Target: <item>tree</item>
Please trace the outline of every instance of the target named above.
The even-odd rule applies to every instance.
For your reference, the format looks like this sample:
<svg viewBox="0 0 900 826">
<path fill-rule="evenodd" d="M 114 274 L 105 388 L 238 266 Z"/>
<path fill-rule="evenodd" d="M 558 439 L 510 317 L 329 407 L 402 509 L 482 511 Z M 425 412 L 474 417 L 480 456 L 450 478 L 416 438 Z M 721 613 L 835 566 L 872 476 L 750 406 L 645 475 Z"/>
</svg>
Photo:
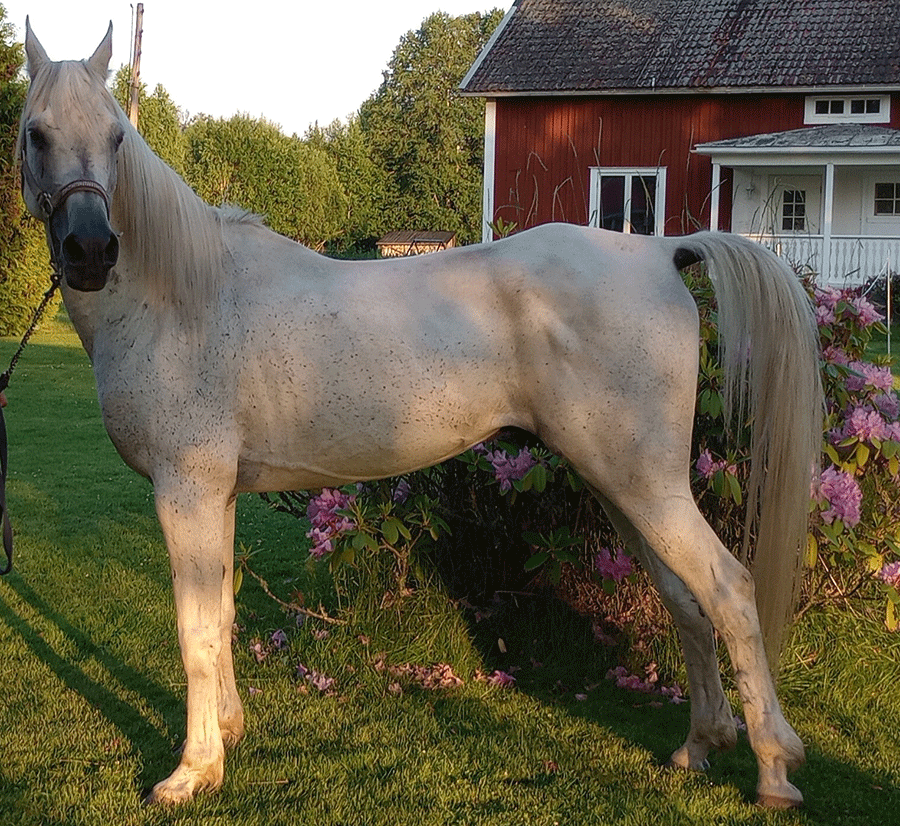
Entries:
<svg viewBox="0 0 900 826">
<path fill-rule="evenodd" d="M 420 29 L 404 36 L 395 50 L 378 91 L 362 105 L 359 115 L 360 126 L 374 160 L 390 175 L 385 214 L 393 229 L 440 229 L 456 231 L 462 243 L 481 239 L 481 189 L 483 154 L 483 101 L 456 95 L 458 85 L 503 16 L 501 10 L 484 14 L 476 13 L 454 18 L 440 11 L 425 19 Z"/>
<path fill-rule="evenodd" d="M 179 110 L 163 86 L 158 84 L 152 94 L 148 95 L 144 84 L 139 85 L 138 130 L 156 154 L 183 177 L 185 169 L 186 141 L 183 132 Z M 131 71 L 129 66 L 123 65 L 116 74 L 112 86 L 113 95 L 126 112 L 130 93 Z"/>
<path fill-rule="evenodd" d="M 18 160 L 14 157 L 19 121 L 28 88 L 19 75 L 23 59 L 22 45 L 15 43 L 14 28 L 7 22 L 5 8 L 0 4 L 0 335 L 21 335 L 27 327 L 43 293 L 49 285 L 48 255 L 41 225 L 26 213 L 19 191 Z"/>
<path fill-rule="evenodd" d="M 275 231 L 318 249 L 344 232 L 346 218 L 346 203 L 334 162 L 326 152 L 295 137 L 286 137 L 273 123 L 243 115 L 237 115 L 229 119 L 198 118 L 187 129 L 186 179 L 201 197 L 213 204 L 230 203 L 262 215 Z"/>
<path fill-rule="evenodd" d="M 345 125 L 337 120 L 324 129 L 316 126 L 309 130 L 304 139 L 305 143 L 326 153 L 334 163 L 341 186 L 346 198 L 346 229 L 336 245 L 341 249 L 374 247 L 375 241 L 391 227 L 386 215 L 388 208 L 389 177 L 387 171 L 375 161 L 358 116 L 352 116 Z"/>
</svg>

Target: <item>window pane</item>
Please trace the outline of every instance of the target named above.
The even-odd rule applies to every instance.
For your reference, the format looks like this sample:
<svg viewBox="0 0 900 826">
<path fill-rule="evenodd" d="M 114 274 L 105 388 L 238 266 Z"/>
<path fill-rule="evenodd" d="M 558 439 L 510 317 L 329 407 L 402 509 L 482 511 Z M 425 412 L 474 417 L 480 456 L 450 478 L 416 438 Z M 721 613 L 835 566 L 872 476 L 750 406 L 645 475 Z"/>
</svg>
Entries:
<svg viewBox="0 0 900 826">
<path fill-rule="evenodd" d="M 880 104 L 881 103 L 880 99 L 870 99 L 866 101 L 866 113 L 872 114 L 876 114 L 880 113 L 881 109 Z"/>
<path fill-rule="evenodd" d="M 830 110 L 831 114 L 844 114 L 844 100 L 831 100 L 830 103 Z"/>
<path fill-rule="evenodd" d="M 828 101 L 824 100 L 816 100 L 815 103 L 815 114 L 828 114 L 829 110 Z"/>
<path fill-rule="evenodd" d="M 654 235 L 655 221 L 656 180 L 655 176 L 642 176 L 634 175 L 632 179 L 630 213 L 629 218 L 632 233 L 647 235 Z"/>
<path fill-rule="evenodd" d="M 863 114 L 865 111 L 865 101 L 861 99 L 855 99 L 851 101 L 851 106 L 850 111 L 854 114 Z"/>
<path fill-rule="evenodd" d="M 599 225 L 607 230 L 622 231 L 624 227 L 625 181 L 625 175 L 601 175 L 600 182 L 600 208 Z"/>
<path fill-rule="evenodd" d="M 876 199 L 888 199 L 893 198 L 894 191 L 893 184 L 889 183 L 876 183 L 875 188 L 875 195 Z"/>
</svg>

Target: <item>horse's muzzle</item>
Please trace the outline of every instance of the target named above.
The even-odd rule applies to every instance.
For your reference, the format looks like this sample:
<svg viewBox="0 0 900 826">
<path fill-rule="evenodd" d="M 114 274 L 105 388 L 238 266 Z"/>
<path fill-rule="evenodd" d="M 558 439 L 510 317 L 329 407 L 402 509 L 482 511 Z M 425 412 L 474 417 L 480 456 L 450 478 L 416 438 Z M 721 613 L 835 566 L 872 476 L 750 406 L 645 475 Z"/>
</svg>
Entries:
<svg viewBox="0 0 900 826">
<path fill-rule="evenodd" d="M 111 270 L 118 261 L 119 242 L 109 223 L 105 206 L 101 199 L 91 193 L 77 193 L 72 195 L 62 207 L 51 218 L 51 240 L 56 253 L 56 263 L 68 286 L 78 291 L 98 291 L 105 287 Z"/>
<path fill-rule="evenodd" d="M 118 260 L 119 243 L 115 234 L 111 232 L 107 234 L 91 235 L 71 233 L 65 238 L 61 246 L 60 268 L 68 286 L 81 291 L 96 291 L 104 288 L 111 270 Z"/>
</svg>

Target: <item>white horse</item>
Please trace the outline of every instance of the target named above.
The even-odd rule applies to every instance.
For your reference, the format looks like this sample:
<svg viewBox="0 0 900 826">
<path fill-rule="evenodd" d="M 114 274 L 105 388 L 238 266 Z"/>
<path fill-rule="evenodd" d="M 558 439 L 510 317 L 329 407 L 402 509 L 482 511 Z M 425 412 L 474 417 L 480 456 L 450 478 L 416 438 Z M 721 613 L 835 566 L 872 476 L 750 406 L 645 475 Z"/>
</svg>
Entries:
<svg viewBox="0 0 900 826">
<path fill-rule="evenodd" d="M 688 473 L 698 360 L 698 312 L 677 268 L 703 258 L 718 288 L 719 318 L 731 388 L 745 401 L 755 427 L 750 522 L 758 538 L 755 568 L 773 658 L 790 607 L 807 516 L 810 476 L 822 435 L 815 324 L 807 296 L 790 269 L 756 244 L 722 233 L 656 239 L 567 225 L 543 226 L 501 241 L 415 258 L 372 263 L 334 262 L 270 231 L 245 213 L 207 206 L 148 148 L 106 89 L 112 29 L 87 61 L 52 62 L 27 25 L 26 48 L 30 88 L 21 121 L 20 148 L 25 204 L 47 226 L 48 246 L 62 276 L 64 301 L 93 366 L 106 429 L 125 462 L 152 481 L 157 512 L 169 551 L 182 658 L 187 677 L 187 737 L 178 767 L 151 792 L 151 801 L 178 802 L 223 783 L 225 749 L 243 737 L 244 725 L 231 654 L 234 507 L 238 492 L 313 488 L 400 474 L 450 458 L 507 426 L 525 428 L 568 459 L 589 484 L 655 580 L 679 628 L 687 663 L 691 701 L 690 734 L 671 759 L 679 767 L 702 769 L 709 751 L 734 745 L 736 728 L 720 682 L 712 629 L 720 631 L 729 649 L 759 770 L 758 800 L 786 807 L 803 799 L 786 774 L 803 761 L 803 746 L 780 710 L 765 652 L 750 573 L 723 546 L 694 504 Z"/>
</svg>

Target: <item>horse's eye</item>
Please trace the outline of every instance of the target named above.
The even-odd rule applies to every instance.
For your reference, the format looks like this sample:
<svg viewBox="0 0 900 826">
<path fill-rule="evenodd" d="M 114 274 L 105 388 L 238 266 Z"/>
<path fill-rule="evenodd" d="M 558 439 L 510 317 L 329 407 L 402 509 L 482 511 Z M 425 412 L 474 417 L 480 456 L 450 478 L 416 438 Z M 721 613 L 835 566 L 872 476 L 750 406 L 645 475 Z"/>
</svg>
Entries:
<svg viewBox="0 0 900 826">
<path fill-rule="evenodd" d="M 42 131 L 36 126 L 28 127 L 27 134 L 28 138 L 32 146 L 36 149 L 42 149 L 46 147 L 47 141 Z"/>
<path fill-rule="evenodd" d="M 120 147 L 124 139 L 124 131 L 118 130 L 113 137 L 114 146 L 116 150 Z"/>
</svg>

